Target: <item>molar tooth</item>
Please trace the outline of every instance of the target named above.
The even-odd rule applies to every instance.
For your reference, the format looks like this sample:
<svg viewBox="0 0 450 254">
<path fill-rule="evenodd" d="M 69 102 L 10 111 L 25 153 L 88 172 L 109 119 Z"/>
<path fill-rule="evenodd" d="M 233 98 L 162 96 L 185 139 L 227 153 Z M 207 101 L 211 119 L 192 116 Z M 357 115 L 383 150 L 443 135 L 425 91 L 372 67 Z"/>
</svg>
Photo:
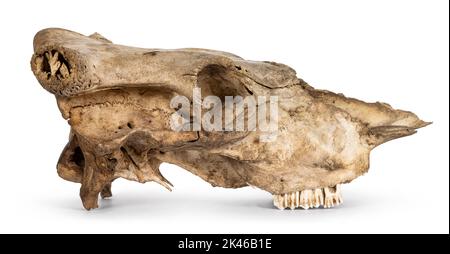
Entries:
<svg viewBox="0 0 450 254">
<path fill-rule="evenodd" d="M 307 203 L 309 207 L 309 208 L 313 208 L 314 206 L 314 200 L 313 200 L 314 198 L 313 191 L 309 189 L 307 190 L 305 190 L 305 194 L 307 198 Z"/>
<path fill-rule="evenodd" d="M 273 200 L 274 206 L 280 209 L 281 210 L 285 209 L 284 208 L 282 202 L 282 196 L 277 194 L 276 194 L 274 195 L 273 196 Z"/>
<path fill-rule="evenodd" d="M 284 206 L 283 204 L 284 208 L 288 207 L 288 195 L 286 192 L 284 195 Z"/>
<path fill-rule="evenodd" d="M 273 202 L 274 206 L 281 210 L 283 210 L 285 207 L 283 205 L 284 200 L 282 195 L 275 194 L 274 196 L 273 194 Z"/>
<path fill-rule="evenodd" d="M 342 203 L 341 191 L 341 187 L 340 184 L 338 184 L 334 187 L 326 187 L 324 188 L 325 198 L 325 203 L 324 208 L 333 207 Z"/>
<path fill-rule="evenodd" d="M 314 206 L 315 201 L 314 198 L 314 194 L 313 190 L 309 189 L 310 190 L 305 190 L 307 191 L 308 201 L 309 201 L 308 204 L 310 208 L 313 208 Z"/>
<path fill-rule="evenodd" d="M 324 190 L 325 201 L 324 208 L 328 208 L 332 206 L 332 195 L 330 189 L 327 187 L 325 187 Z"/>
<path fill-rule="evenodd" d="M 341 184 L 337 184 L 339 185 L 336 185 L 336 191 L 338 205 L 339 204 L 343 203 L 343 201 L 341 189 Z"/>
<path fill-rule="evenodd" d="M 289 194 L 289 202 L 290 202 L 289 206 L 291 210 L 294 210 L 296 208 L 295 193 L 296 192 L 293 192 Z"/>
<path fill-rule="evenodd" d="M 315 191 L 314 192 L 315 202 L 316 200 L 315 206 L 316 208 L 322 205 L 323 207 L 324 203 L 324 196 L 322 188 L 317 188 L 313 190 Z"/>
<path fill-rule="evenodd" d="M 301 190 L 300 197 L 300 207 L 301 207 L 306 210 L 310 208 L 309 201 L 309 191 L 311 190 L 303 190 L 302 192 Z"/>
<path fill-rule="evenodd" d="M 304 209 L 315 208 L 322 206 L 325 208 L 330 208 L 339 205 L 343 202 L 340 183 L 334 187 L 328 187 L 312 189 L 281 194 L 277 194 L 273 195 L 273 202 L 276 207 L 282 210 L 287 208 L 294 209 L 300 207 Z"/>
</svg>

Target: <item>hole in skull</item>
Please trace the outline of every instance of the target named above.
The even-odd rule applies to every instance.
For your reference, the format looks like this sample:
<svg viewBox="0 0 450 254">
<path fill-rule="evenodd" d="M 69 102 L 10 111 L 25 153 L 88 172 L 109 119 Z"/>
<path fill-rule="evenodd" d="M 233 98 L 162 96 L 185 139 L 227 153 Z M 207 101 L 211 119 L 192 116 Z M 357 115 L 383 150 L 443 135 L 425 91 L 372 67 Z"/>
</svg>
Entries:
<svg viewBox="0 0 450 254">
<path fill-rule="evenodd" d="M 48 77 L 51 73 L 51 70 L 50 65 L 48 59 L 44 56 L 40 59 L 42 59 L 42 63 L 40 71 L 46 73 L 47 73 Z"/>
<path fill-rule="evenodd" d="M 117 159 L 115 158 L 108 158 L 107 161 L 107 168 L 111 170 L 114 170 L 117 164 Z"/>
<path fill-rule="evenodd" d="M 71 67 L 71 66 L 64 56 L 59 52 L 55 50 L 45 52 L 42 56 L 41 56 L 37 59 L 39 59 L 43 62 L 40 63 L 40 71 L 47 74 L 47 77 L 54 76 L 55 76 L 60 79 L 63 78 L 67 78 L 70 73 L 72 72 Z"/>
<path fill-rule="evenodd" d="M 70 160 L 71 161 L 77 165 L 78 167 L 83 168 L 84 168 L 85 164 L 85 159 L 82 151 L 80 147 L 76 147 L 74 150 L 74 152 L 71 157 Z"/>
<path fill-rule="evenodd" d="M 134 127 L 134 126 L 130 121 L 129 123 L 128 121 L 127 126 L 129 129 L 133 129 Z"/>
</svg>

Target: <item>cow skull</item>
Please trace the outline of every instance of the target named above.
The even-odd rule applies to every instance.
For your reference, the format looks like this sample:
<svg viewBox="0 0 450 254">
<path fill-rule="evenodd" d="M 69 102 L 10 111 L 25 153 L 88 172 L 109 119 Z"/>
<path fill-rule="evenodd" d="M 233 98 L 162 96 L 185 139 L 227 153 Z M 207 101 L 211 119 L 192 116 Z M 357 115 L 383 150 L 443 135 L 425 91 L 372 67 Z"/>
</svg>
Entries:
<svg viewBox="0 0 450 254">
<path fill-rule="evenodd" d="M 99 34 L 87 36 L 61 29 L 46 29 L 37 33 L 34 40 L 34 54 L 31 60 L 32 70 L 42 86 L 56 96 L 58 107 L 71 126 L 70 140 L 63 151 L 57 165 L 58 174 L 64 179 L 82 184 L 80 194 L 85 209 L 97 208 L 99 193 L 103 198 L 111 196 L 111 183 L 119 177 L 140 182 L 155 181 L 170 190 L 172 184 L 160 174 L 159 167 L 162 162 L 179 165 L 213 185 L 228 188 L 237 188 L 251 185 L 272 193 L 277 208 L 293 208 L 331 207 L 342 203 L 340 185 L 349 182 L 368 171 L 369 165 L 369 153 L 375 147 L 389 140 L 413 134 L 415 130 L 428 124 L 410 112 L 394 109 L 386 103 L 367 103 L 327 91 L 314 89 L 296 76 L 295 71 L 280 63 L 248 61 L 229 53 L 203 49 L 182 49 L 172 50 L 135 48 L 113 44 Z M 268 119 L 258 110 L 272 107 L 276 110 L 274 116 L 276 128 L 263 129 L 256 126 L 249 128 L 252 117 L 258 115 L 256 124 Z M 206 131 L 203 125 L 213 115 L 221 123 Z M 226 102 L 230 100 L 247 106 L 237 114 L 237 104 Z M 186 125 L 174 130 L 174 119 Z M 244 120 L 247 128 L 235 129 Z M 260 100 L 260 98 L 276 98 L 276 106 L 273 100 Z"/>
</svg>

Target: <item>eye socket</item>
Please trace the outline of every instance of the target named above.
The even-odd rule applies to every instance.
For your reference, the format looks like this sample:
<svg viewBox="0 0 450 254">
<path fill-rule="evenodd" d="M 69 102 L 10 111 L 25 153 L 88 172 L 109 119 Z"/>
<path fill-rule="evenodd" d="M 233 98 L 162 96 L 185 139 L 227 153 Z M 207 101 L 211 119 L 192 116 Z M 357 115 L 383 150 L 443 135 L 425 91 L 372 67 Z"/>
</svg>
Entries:
<svg viewBox="0 0 450 254">
<path fill-rule="evenodd" d="M 225 99 L 225 96 L 244 96 L 252 95 L 252 92 L 247 89 L 234 69 L 230 70 L 222 66 L 216 64 L 212 64 L 205 67 L 199 72 L 198 77 L 198 86 L 201 88 L 202 96 L 206 96 L 213 95 L 219 97 L 224 103 Z"/>
</svg>

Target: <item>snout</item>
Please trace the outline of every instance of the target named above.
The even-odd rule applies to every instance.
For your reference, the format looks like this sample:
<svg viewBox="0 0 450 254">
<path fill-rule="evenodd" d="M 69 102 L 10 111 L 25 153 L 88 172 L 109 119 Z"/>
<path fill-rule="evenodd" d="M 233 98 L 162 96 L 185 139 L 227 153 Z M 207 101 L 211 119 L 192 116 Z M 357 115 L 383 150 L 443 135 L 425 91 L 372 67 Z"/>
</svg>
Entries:
<svg viewBox="0 0 450 254">
<path fill-rule="evenodd" d="M 89 90 L 95 86 L 98 81 L 93 74 L 92 76 L 87 69 L 86 61 L 73 50 L 60 46 L 45 45 L 45 46 L 39 48 L 33 55 L 31 61 L 31 67 L 33 72 L 41 85 L 48 91 L 56 95 L 65 96 L 72 96 Z"/>
<path fill-rule="evenodd" d="M 53 28 L 43 30 L 37 33 L 34 39 L 34 53 L 31 60 L 31 67 L 40 84 L 48 91 L 56 95 L 70 97 L 102 90 L 135 87 L 163 87 L 168 90 L 176 91 L 180 94 L 191 94 L 196 82 L 195 72 L 202 69 L 208 63 L 208 59 L 223 59 L 215 54 L 197 52 L 190 50 L 176 50 L 146 49 L 116 45 L 96 34 L 87 37 L 81 34 L 63 29 Z M 175 64 L 180 68 L 174 68 Z"/>
<path fill-rule="evenodd" d="M 33 72 L 41 85 L 48 91 L 54 94 L 62 96 L 72 96 L 89 90 L 95 87 L 99 83 L 99 79 L 95 77 L 95 72 L 90 68 L 92 64 L 87 56 L 90 53 L 89 50 L 82 51 L 78 48 L 84 43 L 81 43 L 86 37 L 80 34 L 62 29 L 46 29 L 37 33 L 34 39 L 34 53 L 31 59 L 31 67 Z M 97 40 L 91 39 L 93 44 L 101 44 Z"/>
</svg>

